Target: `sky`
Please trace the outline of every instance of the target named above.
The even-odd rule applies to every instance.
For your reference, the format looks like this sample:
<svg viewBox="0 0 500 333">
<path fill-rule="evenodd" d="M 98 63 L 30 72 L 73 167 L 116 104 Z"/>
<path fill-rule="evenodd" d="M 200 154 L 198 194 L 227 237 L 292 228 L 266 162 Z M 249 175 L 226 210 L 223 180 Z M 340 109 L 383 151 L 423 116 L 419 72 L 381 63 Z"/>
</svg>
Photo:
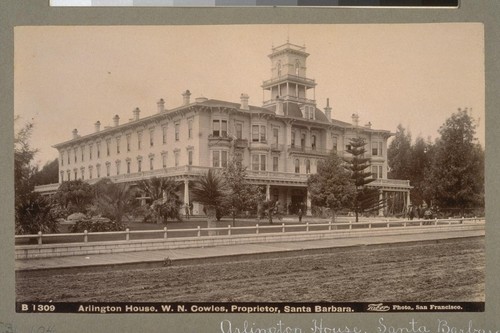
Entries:
<svg viewBox="0 0 500 333">
<path fill-rule="evenodd" d="M 307 62 L 307 76 L 316 80 L 315 99 L 319 108 L 323 110 L 329 97 L 333 118 L 350 123 L 352 113 L 359 113 L 361 125 L 372 122 L 372 128 L 396 131 L 399 123 L 412 133 L 412 137 L 437 138 L 439 127 L 459 108 L 468 108 L 477 123 L 477 137 L 484 148 L 485 114 L 484 31 L 481 23 L 438 23 L 434 24 L 266 25 L 154 26 L 73 26 L 15 27 L 14 114 L 21 117 L 16 127 L 29 120 L 35 124 L 30 144 L 39 151 L 34 160 L 41 166 L 57 157 L 57 150 L 50 146 L 71 139 L 74 128 L 82 135 L 91 134 L 98 119 L 103 126 L 112 125 L 112 117 L 118 113 L 122 124 L 130 118 L 135 107 L 141 108 L 141 118 L 157 112 L 156 102 L 163 97 L 167 110 L 182 105 L 182 92 L 189 89 L 193 98 L 202 97 L 239 103 L 240 93 L 250 95 L 249 105 L 261 106 L 263 101 L 262 82 L 270 78 L 271 63 L 268 57 L 273 47 L 289 42 L 305 47 L 309 55 Z"/>
</svg>

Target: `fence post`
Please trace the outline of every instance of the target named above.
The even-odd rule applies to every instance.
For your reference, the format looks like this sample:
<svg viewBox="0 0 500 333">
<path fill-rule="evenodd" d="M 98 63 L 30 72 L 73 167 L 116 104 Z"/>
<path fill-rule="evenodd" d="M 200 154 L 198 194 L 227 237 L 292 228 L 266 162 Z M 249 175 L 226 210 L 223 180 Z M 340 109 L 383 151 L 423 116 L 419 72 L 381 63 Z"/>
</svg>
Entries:
<svg viewBox="0 0 500 333">
<path fill-rule="evenodd" d="M 306 222 L 306 232 L 309 232 L 309 222 Z"/>
<path fill-rule="evenodd" d="M 285 223 L 282 223 L 282 233 L 285 233 Z"/>
<path fill-rule="evenodd" d="M 330 219 L 328 229 L 330 232 L 332 229 L 332 222 Z"/>
<path fill-rule="evenodd" d="M 126 241 L 129 241 L 130 239 L 130 232 L 129 228 L 126 228 Z"/>
<path fill-rule="evenodd" d="M 231 236 L 231 225 L 228 225 L 228 236 Z"/>
<path fill-rule="evenodd" d="M 198 224 L 197 229 L 197 237 L 200 237 L 201 235 L 201 228 Z"/>
<path fill-rule="evenodd" d="M 256 224 L 256 234 L 259 234 L 259 224 Z"/>
<path fill-rule="evenodd" d="M 373 228 L 372 227 L 372 222 L 370 221 L 368 225 L 369 229 Z M 351 223 L 352 223 L 352 222 L 351 221 Z"/>
<path fill-rule="evenodd" d="M 167 239 L 167 227 L 164 227 L 164 239 Z"/>
<path fill-rule="evenodd" d="M 405 219 L 403 225 L 406 229 L 407 226 L 407 223 Z"/>
<path fill-rule="evenodd" d="M 88 231 L 86 230 L 84 230 L 84 243 L 87 243 L 88 241 Z"/>
<path fill-rule="evenodd" d="M 439 219 L 435 218 L 435 221 L 434 225 L 437 226 L 438 224 L 438 220 Z"/>
<path fill-rule="evenodd" d="M 39 231 L 38 234 L 38 244 L 41 245 L 42 243 L 42 231 Z"/>
</svg>

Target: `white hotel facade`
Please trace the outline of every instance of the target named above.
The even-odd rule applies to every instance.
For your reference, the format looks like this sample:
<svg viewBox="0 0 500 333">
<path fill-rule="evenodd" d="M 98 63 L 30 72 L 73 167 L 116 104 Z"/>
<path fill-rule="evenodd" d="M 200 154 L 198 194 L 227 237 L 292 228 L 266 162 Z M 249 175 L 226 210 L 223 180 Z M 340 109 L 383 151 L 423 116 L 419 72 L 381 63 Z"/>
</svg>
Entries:
<svg viewBox="0 0 500 333">
<path fill-rule="evenodd" d="M 252 183 L 265 186 L 267 198 L 280 201 L 282 206 L 294 210 L 299 204 L 306 205 L 310 215 L 311 205 L 307 190 L 307 175 L 316 172 L 318 162 L 334 150 L 341 156 L 345 155 L 351 138 L 360 136 L 366 139 L 368 155 L 371 159 L 371 170 L 375 181 L 369 185 L 378 188 L 381 196 L 400 195 L 409 204 L 410 181 L 387 179 L 387 140 L 392 135 L 390 131 L 371 128 L 370 124 L 361 126 L 357 115 L 353 114 L 351 123 L 336 120 L 331 117 L 332 110 L 328 101 L 323 111 L 317 108 L 316 101 L 309 96 L 317 84 L 306 76 L 306 61 L 308 54 L 303 47 L 287 43 L 273 48 L 269 57 L 271 61 L 271 78 L 263 82 L 261 87 L 270 98 L 260 106 L 249 105 L 249 95 L 241 94 L 239 103 L 203 98 L 192 99 L 189 90 L 183 92 L 183 104 L 173 109 L 166 109 L 164 99 L 157 102 L 157 113 L 143 118 L 139 107 L 132 111 L 132 119 L 122 122 L 117 114 L 113 119 L 114 126 L 101 128 L 100 121 L 95 122 L 95 132 L 80 136 L 75 128 L 71 140 L 53 145 L 59 152 L 59 183 L 36 187 L 37 191 L 48 193 L 55 191 L 61 182 L 80 179 L 93 183 L 104 177 L 108 177 L 115 182 L 135 183 L 140 180 L 155 177 L 167 177 L 183 183 L 181 196 L 185 202 L 190 202 L 189 190 L 191 182 L 210 168 L 224 168 L 232 154 L 240 154 L 247 169 L 248 180 Z M 194 201 L 194 214 L 201 213 L 201 207 Z"/>
</svg>

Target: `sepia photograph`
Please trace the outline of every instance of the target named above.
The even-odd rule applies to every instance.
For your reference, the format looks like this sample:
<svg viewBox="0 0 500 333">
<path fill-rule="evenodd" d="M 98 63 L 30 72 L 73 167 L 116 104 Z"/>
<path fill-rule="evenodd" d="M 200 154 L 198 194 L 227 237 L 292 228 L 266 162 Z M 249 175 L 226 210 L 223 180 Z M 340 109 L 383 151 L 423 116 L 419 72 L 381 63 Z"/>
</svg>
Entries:
<svg viewBox="0 0 500 333">
<path fill-rule="evenodd" d="M 485 298 L 485 63 L 484 26 L 480 23 L 420 23 L 414 24 L 298 24 L 135 26 L 17 26 L 14 30 L 15 295 L 17 313 L 337 313 L 364 312 L 485 312 Z M 220 327 L 223 332 L 237 331 Z"/>
</svg>

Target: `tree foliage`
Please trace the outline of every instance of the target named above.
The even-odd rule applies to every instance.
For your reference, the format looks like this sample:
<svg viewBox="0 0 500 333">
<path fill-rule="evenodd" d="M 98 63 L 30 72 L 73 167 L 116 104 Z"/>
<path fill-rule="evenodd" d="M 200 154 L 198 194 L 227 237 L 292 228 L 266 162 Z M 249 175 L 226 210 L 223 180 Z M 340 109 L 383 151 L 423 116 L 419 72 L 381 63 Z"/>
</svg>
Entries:
<svg viewBox="0 0 500 333">
<path fill-rule="evenodd" d="M 411 145 L 412 141 L 411 134 L 400 124 L 399 124 L 394 138 L 388 148 L 388 162 L 389 170 L 388 177 L 394 179 L 410 179 L 412 172 L 412 168 L 413 160 L 411 150 Z"/>
<path fill-rule="evenodd" d="M 89 184 L 79 179 L 78 180 L 66 181 L 61 184 L 58 189 L 54 196 L 54 200 L 63 208 L 67 210 L 69 214 L 77 212 L 85 213 L 90 205 L 93 203 L 94 197 L 94 192 Z"/>
<path fill-rule="evenodd" d="M 110 219 L 119 224 L 123 222 L 123 218 L 127 216 L 129 213 L 133 213 L 139 206 L 139 202 L 136 198 L 137 189 L 131 187 L 130 185 L 122 183 L 114 183 L 107 179 L 103 179 L 94 185 L 95 200 L 94 203 L 96 209 L 102 216 Z"/>
<path fill-rule="evenodd" d="M 459 109 L 440 127 L 439 132 L 441 136 L 436 142 L 434 149 L 433 160 L 427 181 L 434 202 L 442 208 L 460 208 L 462 212 L 466 208 L 484 205 L 484 153 L 481 147 L 475 140 L 475 123 L 466 110 Z"/>
<path fill-rule="evenodd" d="M 59 179 L 59 162 L 57 158 L 52 161 L 48 162 L 43 166 L 41 170 L 37 170 L 33 176 L 33 180 L 35 185 L 41 185 L 57 183 Z"/>
<path fill-rule="evenodd" d="M 440 137 L 434 142 L 418 137 L 412 145 L 410 136 L 400 124 L 398 127 L 398 131 L 388 150 L 388 162 L 391 169 L 390 178 L 406 179 L 410 180 L 412 202 L 417 205 L 424 204 L 437 206 L 445 210 L 460 210 L 462 214 L 465 209 L 484 207 L 484 151 L 477 141 L 474 121 L 470 116 L 467 109 L 463 110 L 459 109 L 456 113 L 452 114 L 439 129 Z"/>
<path fill-rule="evenodd" d="M 14 140 L 14 161 L 15 203 L 15 234 L 32 234 L 40 232 L 58 232 L 58 223 L 57 218 L 52 210 L 53 207 L 50 201 L 33 191 L 34 187 L 33 176 L 36 170 L 32 162 L 37 150 L 31 147 L 29 142 L 33 128 L 33 123 L 26 123 L 17 131 Z M 15 121 L 18 122 L 20 118 L 16 117 Z"/>
<path fill-rule="evenodd" d="M 328 207 L 332 212 L 332 221 L 334 221 L 336 212 L 344 208 L 349 207 L 356 194 L 356 189 L 351 179 L 351 174 L 347 171 L 343 165 L 343 161 L 337 155 L 333 151 L 326 159 L 318 162 L 317 174 L 311 174 L 308 179 L 308 187 L 311 198 L 311 204 L 319 206 Z"/>
<path fill-rule="evenodd" d="M 15 221 L 16 221 L 15 230 L 15 234 L 35 234 L 40 231 L 44 233 L 57 233 L 59 224 L 55 212 L 54 214 L 53 206 L 48 199 L 35 192 L 32 192 L 22 197 L 24 198 L 21 202 L 17 202 L 16 206 Z"/>
<path fill-rule="evenodd" d="M 246 168 L 242 164 L 242 158 L 238 155 L 233 155 L 231 159 L 223 170 L 222 175 L 230 193 L 223 202 L 223 204 L 231 214 L 234 226 L 236 215 L 241 212 L 256 207 L 259 202 L 263 201 L 265 197 L 262 193 L 259 187 L 248 183 L 246 179 Z"/>
<path fill-rule="evenodd" d="M 181 220 L 181 208 L 182 202 L 177 194 L 178 184 L 174 181 L 169 179 L 154 177 L 150 179 L 141 181 L 139 184 L 139 188 L 144 194 L 150 198 L 151 203 L 148 207 L 149 211 L 154 218 L 158 222 L 166 223 L 169 218 Z"/>
<path fill-rule="evenodd" d="M 221 205 L 224 201 L 226 197 L 229 193 L 229 189 L 221 173 L 213 169 L 209 169 L 207 173 L 194 181 L 193 187 L 191 191 L 192 196 L 194 201 L 196 201 L 205 206 L 210 206 L 217 207 Z"/>
<path fill-rule="evenodd" d="M 225 181 L 221 173 L 213 169 L 209 169 L 207 173 L 195 180 L 191 191 L 191 195 L 193 200 L 203 205 L 208 218 L 208 222 L 211 223 L 215 217 L 216 210 L 222 208 L 227 199 L 227 197 L 230 193 L 230 190 Z"/>
<path fill-rule="evenodd" d="M 356 194 L 352 202 L 352 208 L 355 213 L 356 222 L 359 222 L 359 214 L 365 212 L 370 212 L 378 210 L 383 207 L 384 203 L 379 198 L 379 191 L 375 188 L 371 188 L 367 187 L 368 184 L 374 181 L 374 179 L 369 169 L 370 167 L 370 158 L 364 157 L 366 143 L 364 138 L 357 137 L 350 140 L 350 144 L 351 148 L 346 151 L 351 154 L 350 158 L 346 159 L 347 167 L 351 172 L 351 178 L 354 184 L 356 190 Z"/>
<path fill-rule="evenodd" d="M 15 194 L 16 210 L 18 205 L 22 205 L 25 200 L 32 200 L 31 193 L 34 190 L 33 175 L 35 173 L 36 169 L 31 163 L 38 150 L 31 148 L 29 140 L 31 136 L 33 128 L 33 123 L 27 123 L 20 128 L 16 133 L 14 140 L 14 166 Z M 20 118 L 16 117 L 15 121 L 18 122 Z"/>
</svg>

